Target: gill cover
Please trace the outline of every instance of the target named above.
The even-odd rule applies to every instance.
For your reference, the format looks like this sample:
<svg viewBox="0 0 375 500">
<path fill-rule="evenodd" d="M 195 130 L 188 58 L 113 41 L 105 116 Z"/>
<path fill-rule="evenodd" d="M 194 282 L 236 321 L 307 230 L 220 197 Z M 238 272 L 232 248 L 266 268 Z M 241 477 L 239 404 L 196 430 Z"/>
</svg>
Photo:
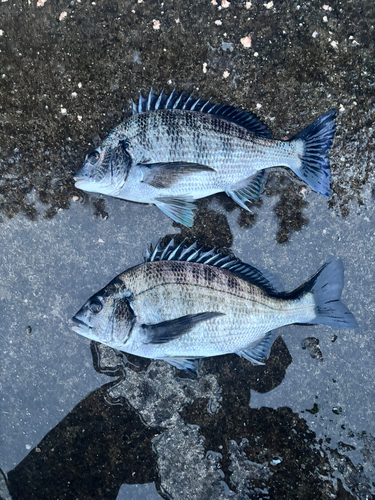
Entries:
<svg viewBox="0 0 375 500">
<path fill-rule="evenodd" d="M 131 301 L 131 295 L 121 290 L 120 285 L 116 279 L 102 290 L 90 298 L 76 314 L 72 319 L 73 324 L 72 329 L 79 334 L 92 340 L 100 342 L 115 348 L 120 349 L 128 339 L 135 324 L 136 317 L 130 303 Z"/>
<path fill-rule="evenodd" d="M 92 192 L 97 192 L 114 196 L 119 193 L 127 179 L 132 163 L 131 157 L 127 150 L 127 142 L 124 140 L 117 141 L 114 145 L 110 135 L 104 143 L 86 156 L 84 164 L 74 177 L 76 187 L 82 190 Z"/>
</svg>

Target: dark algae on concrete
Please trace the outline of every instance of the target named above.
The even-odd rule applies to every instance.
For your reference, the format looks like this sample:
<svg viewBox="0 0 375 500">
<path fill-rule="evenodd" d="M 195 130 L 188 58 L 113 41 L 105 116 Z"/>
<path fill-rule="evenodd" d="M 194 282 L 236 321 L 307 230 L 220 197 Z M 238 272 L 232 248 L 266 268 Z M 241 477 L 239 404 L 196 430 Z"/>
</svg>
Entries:
<svg viewBox="0 0 375 500">
<path fill-rule="evenodd" d="M 344 216 L 349 212 L 348 203 L 354 192 L 358 202 L 364 203 L 361 186 L 368 182 L 373 160 L 373 30 L 374 6 L 368 1 L 360 4 L 335 2 L 325 10 L 314 2 L 270 4 L 257 3 L 248 8 L 242 3 L 219 9 L 220 3 L 199 2 L 193 10 L 188 3 L 150 2 L 71 2 L 66 5 L 42 1 L 3 2 L 0 7 L 1 21 L 0 53 L 2 72 L 0 82 L 3 182 L 0 188 L 2 213 L 10 217 L 21 211 L 34 219 L 39 211 L 35 206 L 35 198 L 44 204 L 44 215 L 51 218 L 59 208 L 68 208 L 73 196 L 82 196 L 73 186 L 72 175 L 97 136 L 102 138 L 130 112 L 129 103 L 137 91 L 155 85 L 201 92 L 219 102 L 228 102 L 255 112 L 271 126 L 276 136 L 291 136 L 323 111 L 335 106 L 340 111 L 335 144 L 332 152 L 333 192 L 329 207 L 340 209 Z M 281 218 L 280 241 L 285 241 L 290 231 L 299 230 L 304 222 L 303 203 L 297 201 L 291 210 L 285 201 L 277 210 L 277 217 Z M 243 41 L 246 33 L 251 37 L 251 47 Z M 291 191 L 296 194 L 300 188 L 294 186 Z"/>
<path fill-rule="evenodd" d="M 374 499 L 375 492 L 373 367 L 374 225 L 375 8 L 373 0 L 320 2 L 199 0 L 193 3 L 180 0 L 116 0 L 102 1 L 2 0 L 0 6 L 0 237 L 4 257 L 0 263 L 0 305 L 2 311 L 0 381 L 1 400 L 0 425 L 0 499 L 158 499 L 190 500 L 251 499 Z M 116 351 L 99 344 L 90 344 L 71 333 L 68 321 L 82 302 L 125 268 L 137 263 L 147 245 L 177 233 L 176 239 L 233 251 L 244 260 L 280 275 L 291 290 L 331 255 L 344 259 L 346 301 L 360 323 L 360 331 L 335 334 L 325 328 L 296 326 L 281 332 L 264 367 L 255 367 L 234 355 L 204 361 L 201 378 L 194 379 L 164 364 L 128 355 L 128 364 Z M 88 195 L 75 188 L 73 178 L 85 158 L 131 111 L 130 101 L 153 86 L 155 92 L 178 90 L 252 111 L 272 130 L 274 137 L 290 138 L 331 108 L 337 111 L 335 139 L 330 154 L 333 193 L 330 200 L 321 199 L 290 172 L 270 171 L 261 197 L 247 213 L 224 194 L 198 200 L 194 226 L 189 229 L 168 220 L 151 207 Z"/>
</svg>

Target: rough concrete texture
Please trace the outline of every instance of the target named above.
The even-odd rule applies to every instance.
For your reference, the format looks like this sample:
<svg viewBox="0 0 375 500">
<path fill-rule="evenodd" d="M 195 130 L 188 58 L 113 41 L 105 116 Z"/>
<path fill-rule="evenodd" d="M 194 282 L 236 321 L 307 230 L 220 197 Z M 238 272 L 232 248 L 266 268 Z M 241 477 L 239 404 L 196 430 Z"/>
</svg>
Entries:
<svg viewBox="0 0 375 500">
<path fill-rule="evenodd" d="M 0 469 L 0 497 L 8 500 L 41 499 L 235 499 L 370 499 L 375 495 L 374 350 L 374 222 L 375 8 L 372 0 L 338 2 L 220 1 L 102 1 L 2 0 L 0 6 L 0 238 L 3 258 L 0 262 L 1 351 L 0 376 Z M 359 321 L 357 332 L 298 326 L 281 329 L 265 367 L 256 367 L 234 355 L 204 361 L 201 378 L 194 380 L 166 365 L 130 356 L 126 367 L 120 354 L 80 337 L 70 330 L 69 319 L 89 297 L 127 267 L 139 263 L 148 244 L 175 233 L 205 245 L 230 248 L 239 258 L 277 274 L 287 290 L 297 287 L 331 255 L 343 259 L 346 279 L 343 299 Z M 130 100 L 151 87 L 184 90 L 220 103 L 227 103 L 256 112 L 279 138 L 290 137 L 330 108 L 338 109 L 336 138 L 330 155 L 334 190 L 330 201 L 316 195 L 290 173 L 280 170 L 269 174 L 264 193 L 248 214 L 223 194 L 199 202 L 193 229 L 180 228 L 154 207 L 85 194 L 75 189 L 72 177 L 88 151 L 130 112 Z"/>
</svg>

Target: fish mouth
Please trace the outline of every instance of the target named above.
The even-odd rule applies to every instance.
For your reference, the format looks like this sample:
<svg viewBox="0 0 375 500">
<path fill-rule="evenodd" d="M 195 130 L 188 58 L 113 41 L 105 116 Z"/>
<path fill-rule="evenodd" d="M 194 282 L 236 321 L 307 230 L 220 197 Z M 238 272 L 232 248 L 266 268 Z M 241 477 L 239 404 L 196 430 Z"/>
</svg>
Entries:
<svg viewBox="0 0 375 500">
<path fill-rule="evenodd" d="M 74 316 L 71 320 L 72 324 L 71 326 L 72 330 L 84 336 L 89 334 L 91 329 L 91 327 L 89 326 L 81 320 Z"/>
<path fill-rule="evenodd" d="M 75 187 L 78 187 L 86 182 L 87 182 L 87 179 L 85 177 L 75 176 L 73 178 L 75 182 Z"/>
<path fill-rule="evenodd" d="M 91 180 L 86 177 L 74 176 L 73 178 L 75 181 L 75 187 L 86 192 L 97 193 L 107 194 L 106 186 L 99 182 L 99 183 Z"/>
<path fill-rule="evenodd" d="M 90 182 L 87 178 L 83 177 L 82 177 L 77 176 L 73 177 L 75 181 L 75 187 L 81 190 L 89 192 L 96 192 L 95 185 L 92 181 Z"/>
</svg>

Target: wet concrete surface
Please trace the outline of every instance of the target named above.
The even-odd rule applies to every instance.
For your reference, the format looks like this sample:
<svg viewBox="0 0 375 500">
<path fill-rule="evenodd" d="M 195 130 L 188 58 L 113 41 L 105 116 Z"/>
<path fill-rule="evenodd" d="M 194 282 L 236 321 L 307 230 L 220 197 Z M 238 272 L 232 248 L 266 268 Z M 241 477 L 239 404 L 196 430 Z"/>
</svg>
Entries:
<svg viewBox="0 0 375 500">
<path fill-rule="evenodd" d="M 139 1 L 127 2 L 58 2 L 30 0 L 0 3 L 0 237 L 3 256 L 0 264 L 1 348 L 0 467 L 6 475 L 0 478 L 0 497 L 18 499 L 150 498 L 197 499 L 239 498 L 368 499 L 375 495 L 374 352 L 374 127 L 374 2 L 273 2 L 195 2 Z M 176 233 L 205 245 L 230 248 L 240 259 L 275 273 L 288 291 L 299 285 L 332 255 L 343 259 L 346 279 L 343 299 L 359 321 L 358 331 L 298 326 L 282 328 L 265 367 L 255 367 L 234 355 L 205 360 L 200 379 L 194 380 L 164 364 L 133 357 L 125 368 L 116 352 L 80 337 L 70 330 L 69 319 L 89 297 L 126 268 L 140 262 L 148 245 Z M 261 198 L 247 214 L 223 194 L 200 201 L 193 229 L 180 228 L 154 207 L 84 194 L 76 189 L 71 176 L 79 168 L 86 153 L 130 112 L 129 100 L 153 86 L 157 90 L 174 88 L 255 111 L 271 128 L 275 137 L 292 136 L 329 108 L 338 109 L 336 137 L 330 156 L 334 196 L 324 200 L 284 170 L 271 173 Z"/>
</svg>

